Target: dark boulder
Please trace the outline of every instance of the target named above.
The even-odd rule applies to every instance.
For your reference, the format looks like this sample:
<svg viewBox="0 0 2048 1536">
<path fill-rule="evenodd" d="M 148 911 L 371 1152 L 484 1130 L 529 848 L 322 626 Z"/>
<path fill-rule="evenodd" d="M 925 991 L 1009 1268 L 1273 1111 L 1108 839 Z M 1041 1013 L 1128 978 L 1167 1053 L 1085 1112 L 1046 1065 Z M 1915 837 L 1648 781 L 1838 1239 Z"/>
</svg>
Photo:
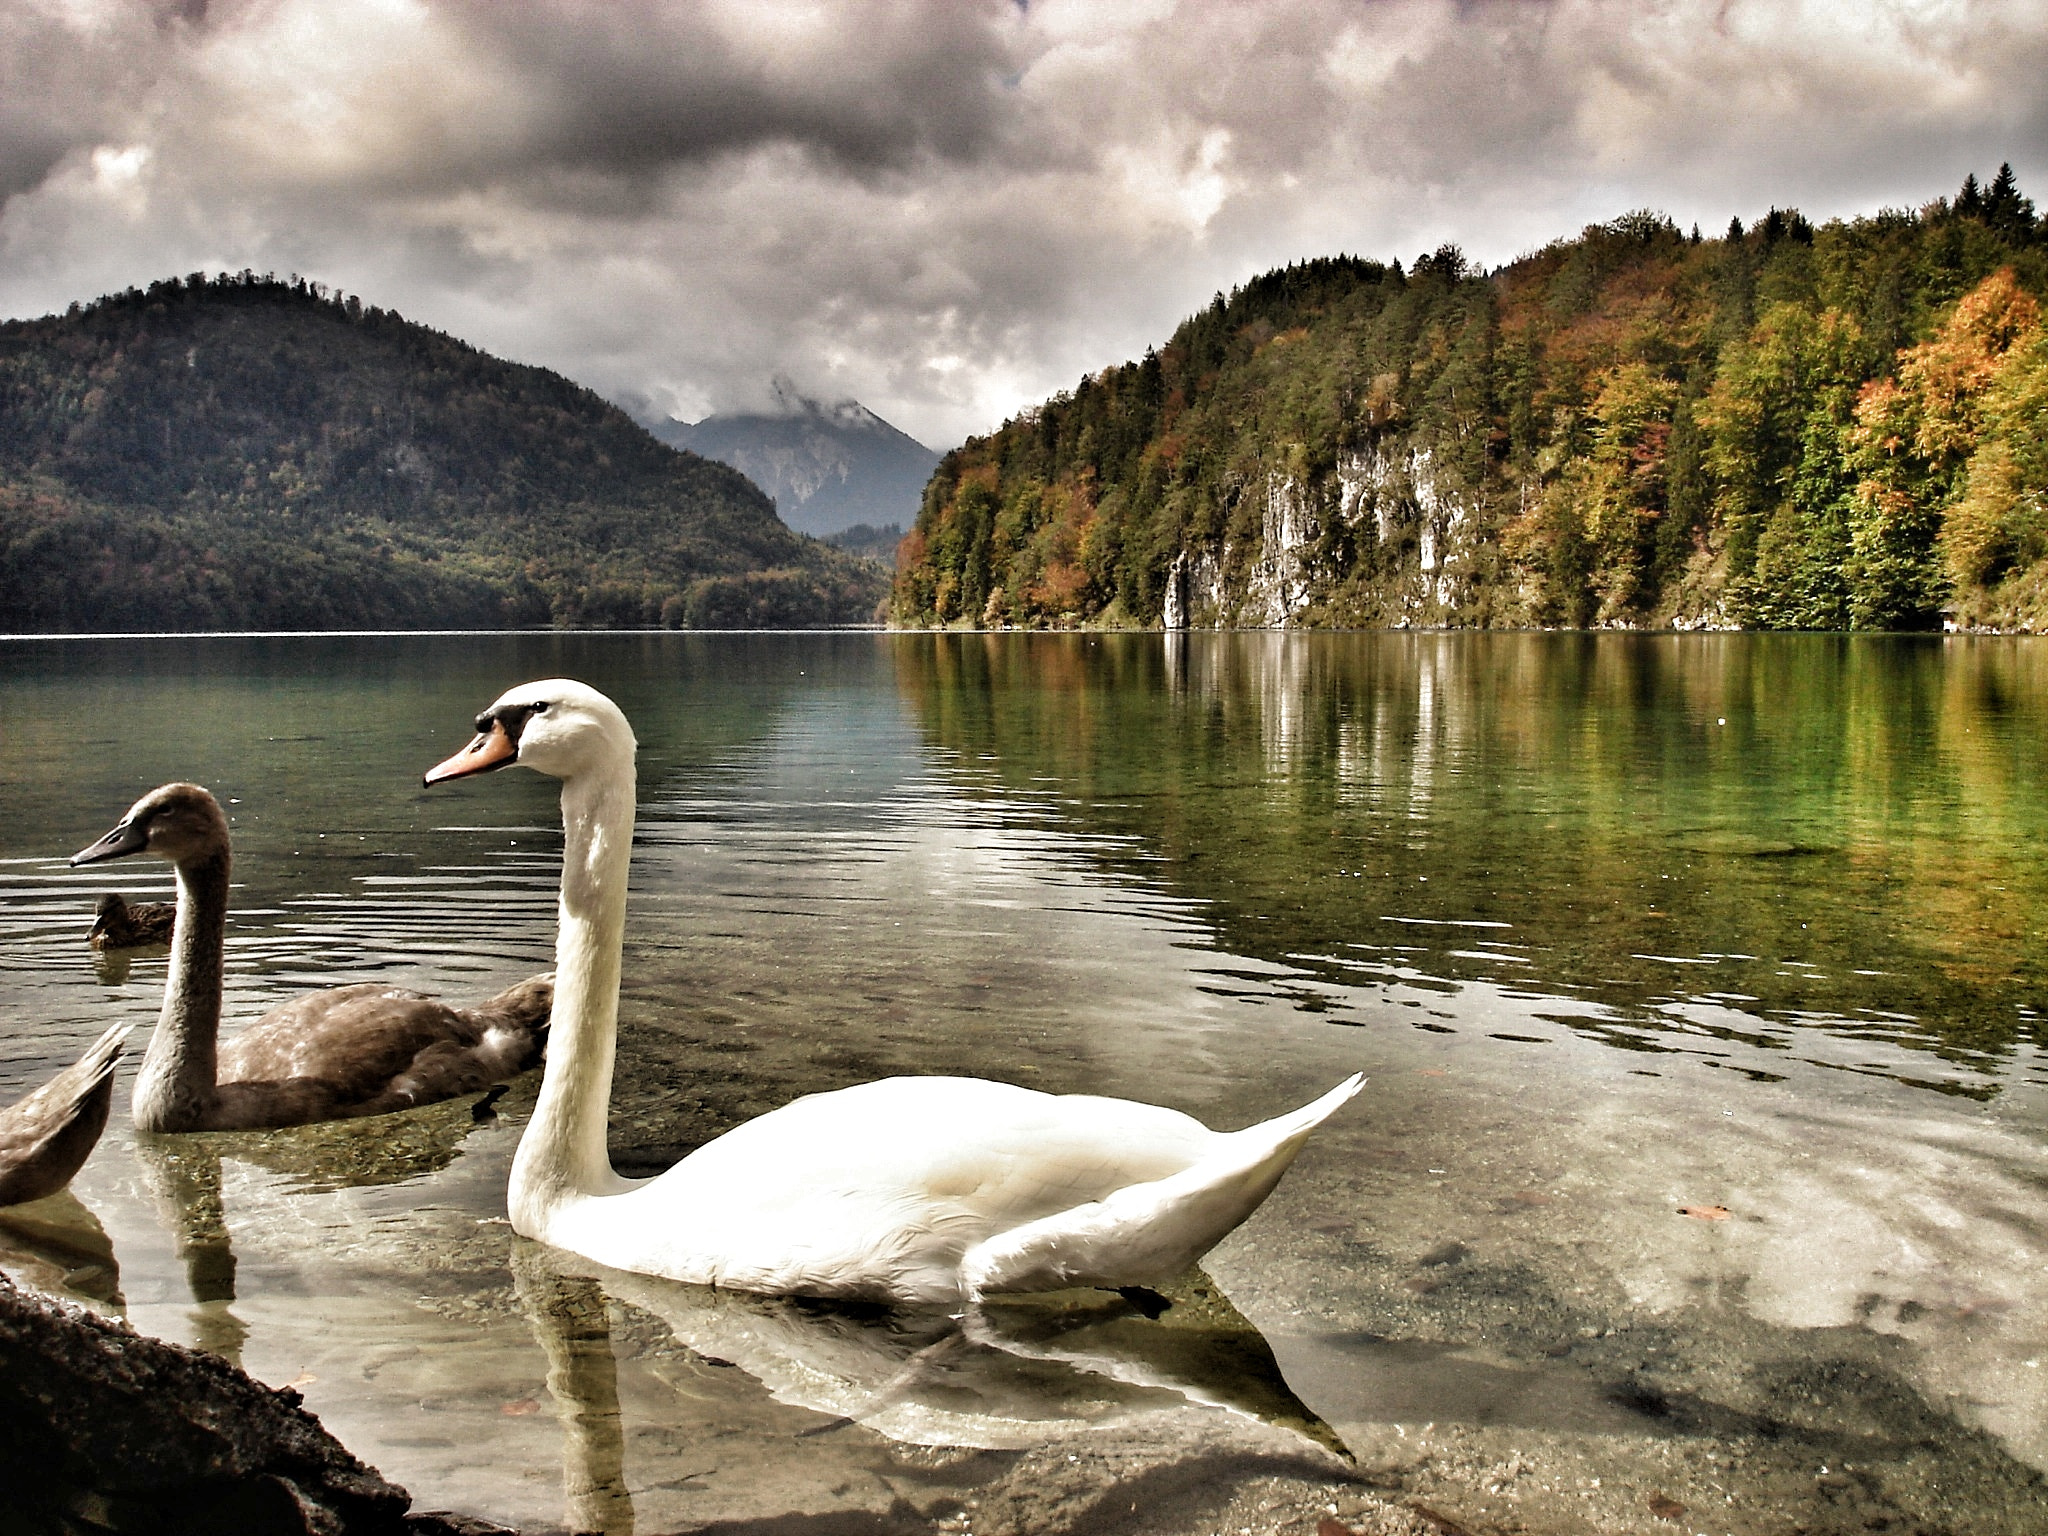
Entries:
<svg viewBox="0 0 2048 1536">
<path fill-rule="evenodd" d="M 250 1536 L 479 1536 L 504 1529 L 458 1516 L 409 1513 L 410 1495 L 353 1456 L 302 1406 L 298 1392 L 266 1387 L 220 1357 L 148 1337 L 82 1308 L 20 1288 L 0 1274 L 0 1489 L 0 1536 L 83 1536 L 103 1532 L 150 1532 L 170 1536 L 231 1531 Z"/>
</svg>

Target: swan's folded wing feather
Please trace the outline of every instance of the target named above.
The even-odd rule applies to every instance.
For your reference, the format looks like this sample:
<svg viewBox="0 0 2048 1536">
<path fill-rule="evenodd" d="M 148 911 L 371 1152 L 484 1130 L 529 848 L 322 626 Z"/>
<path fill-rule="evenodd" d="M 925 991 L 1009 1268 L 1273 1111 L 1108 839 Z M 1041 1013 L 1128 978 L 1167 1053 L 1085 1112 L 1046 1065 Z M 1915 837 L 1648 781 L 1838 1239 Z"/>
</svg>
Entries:
<svg viewBox="0 0 2048 1536">
<path fill-rule="evenodd" d="M 1073 1285 L 1122 1286 L 1166 1284 L 1248 1217 L 1269 1194 L 1313 1130 L 1363 1085 L 1356 1075 L 1308 1106 L 1219 1139 L 1217 1150 L 1190 1167 L 1160 1179 L 1121 1187 L 1101 1198 L 995 1234 L 966 1253 L 960 1264 L 968 1297 L 1004 1292 L 1057 1289 Z"/>
<path fill-rule="evenodd" d="M 956 1295 L 959 1258 L 990 1234 L 1181 1169 L 1227 1139 L 1174 1110 L 1091 1096 L 1054 1096 L 985 1080 L 928 1077 L 885 1079 L 796 1101 L 733 1129 L 625 1197 L 634 1214 L 606 1199 L 564 1214 L 555 1241 L 620 1268 L 749 1290 L 947 1300 Z"/>
<path fill-rule="evenodd" d="M 1270 1191 L 1310 1131 L 1358 1088 L 1355 1079 L 1299 1110 L 1236 1133 L 1215 1133 L 1175 1111 L 1117 1100 L 1054 1096 L 972 1079 L 889 1079 L 798 1101 L 733 1129 L 662 1175 L 621 1195 L 570 1203 L 553 1217 L 546 1240 L 622 1269 L 751 1291 L 947 1302 L 983 1291 L 1047 1289 L 1076 1284 L 1130 1285 L 1168 1282 L 1247 1216 Z"/>
</svg>

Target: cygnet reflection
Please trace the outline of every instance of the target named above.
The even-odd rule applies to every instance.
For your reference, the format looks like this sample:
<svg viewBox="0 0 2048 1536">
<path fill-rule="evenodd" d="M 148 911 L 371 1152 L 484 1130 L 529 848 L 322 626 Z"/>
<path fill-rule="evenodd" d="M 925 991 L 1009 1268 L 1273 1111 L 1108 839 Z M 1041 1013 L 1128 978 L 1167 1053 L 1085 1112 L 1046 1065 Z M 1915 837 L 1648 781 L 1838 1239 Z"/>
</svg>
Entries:
<svg viewBox="0 0 2048 1536">
<path fill-rule="evenodd" d="M 120 1270 L 111 1239 L 93 1210 L 67 1188 L 42 1199 L 0 1208 L 0 1267 L 41 1291 L 78 1297 L 120 1315 L 126 1307 L 120 1288 Z"/>
<path fill-rule="evenodd" d="M 233 1313 L 236 1265 L 221 1194 L 221 1153 L 208 1137 L 138 1135 L 135 1144 L 137 1162 L 157 1208 L 159 1221 L 172 1236 L 176 1257 L 183 1267 L 192 1304 L 193 1343 L 240 1366 L 249 1326 Z"/>
<path fill-rule="evenodd" d="M 209 1145 L 223 1155 L 285 1177 L 289 1186 L 305 1192 L 330 1192 L 346 1188 L 402 1184 L 450 1167 L 477 1126 L 495 1118 L 495 1104 L 507 1089 L 500 1087 L 485 1092 L 390 1114 L 257 1131 L 190 1133 L 160 1140 Z"/>
<path fill-rule="evenodd" d="M 446 1168 L 460 1155 L 464 1139 L 494 1116 L 492 1106 L 503 1090 L 496 1090 L 396 1114 L 264 1131 L 135 1136 L 136 1160 L 184 1271 L 191 1300 L 195 1344 L 239 1364 L 249 1328 L 231 1309 L 236 1297 L 236 1262 L 222 1190 L 223 1158 L 246 1162 L 283 1177 L 292 1187 L 311 1192 L 406 1183 Z"/>
</svg>

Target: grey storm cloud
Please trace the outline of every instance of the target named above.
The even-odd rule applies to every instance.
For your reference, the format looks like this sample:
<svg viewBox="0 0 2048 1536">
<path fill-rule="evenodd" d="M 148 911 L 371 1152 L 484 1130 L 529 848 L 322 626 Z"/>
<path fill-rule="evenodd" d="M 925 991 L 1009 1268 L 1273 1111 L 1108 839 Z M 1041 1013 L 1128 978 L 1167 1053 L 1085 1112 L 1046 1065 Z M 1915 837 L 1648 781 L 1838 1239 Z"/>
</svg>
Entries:
<svg viewBox="0 0 2048 1536">
<path fill-rule="evenodd" d="M 2048 195 L 2048 17 L 2035 0 L 1494 0 L 1065 0 L 808 4 L 694 0 L 0 0 L 0 313 L 31 314 L 174 272 L 249 267 L 314 276 L 508 356 L 549 365 L 645 412 L 685 414 L 760 404 L 778 373 L 817 395 L 853 395 L 939 448 L 1158 340 L 1213 293 L 1290 259 L 1338 251 L 1408 259 L 1447 240 L 1494 264 L 1627 210 L 1650 206 L 1712 230 L 1777 204 L 1820 218 L 1919 202 L 2010 159 L 2027 191 Z"/>
<path fill-rule="evenodd" d="M 500 146 L 507 161 L 560 165 L 607 175 L 640 176 L 708 162 L 766 144 L 801 145 L 824 165 L 854 175 L 909 169 L 927 157 L 966 161 L 986 152 L 1001 116 L 1000 81 L 1014 63 L 1006 39 L 987 13 L 963 5 L 849 5 L 832 14 L 830 26 L 729 26 L 704 9 L 637 3 L 569 7 L 467 1 L 443 12 L 476 57 L 492 59 L 529 107 L 524 132 Z"/>
</svg>

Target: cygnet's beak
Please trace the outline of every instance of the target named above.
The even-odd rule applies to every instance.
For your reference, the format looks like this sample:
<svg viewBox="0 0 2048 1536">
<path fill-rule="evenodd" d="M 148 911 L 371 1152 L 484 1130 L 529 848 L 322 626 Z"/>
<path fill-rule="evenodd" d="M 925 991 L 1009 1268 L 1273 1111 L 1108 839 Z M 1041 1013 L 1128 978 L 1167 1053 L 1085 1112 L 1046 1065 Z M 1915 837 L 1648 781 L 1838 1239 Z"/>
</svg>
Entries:
<svg viewBox="0 0 2048 1536">
<path fill-rule="evenodd" d="M 488 729 L 477 735 L 467 746 L 423 774 L 423 787 L 497 769 L 517 760 L 518 747 L 501 720 L 493 718 Z"/>
<path fill-rule="evenodd" d="M 121 857 L 143 851 L 147 845 L 147 834 L 140 824 L 125 819 L 101 838 L 72 856 L 68 862 L 73 867 Z"/>
</svg>

